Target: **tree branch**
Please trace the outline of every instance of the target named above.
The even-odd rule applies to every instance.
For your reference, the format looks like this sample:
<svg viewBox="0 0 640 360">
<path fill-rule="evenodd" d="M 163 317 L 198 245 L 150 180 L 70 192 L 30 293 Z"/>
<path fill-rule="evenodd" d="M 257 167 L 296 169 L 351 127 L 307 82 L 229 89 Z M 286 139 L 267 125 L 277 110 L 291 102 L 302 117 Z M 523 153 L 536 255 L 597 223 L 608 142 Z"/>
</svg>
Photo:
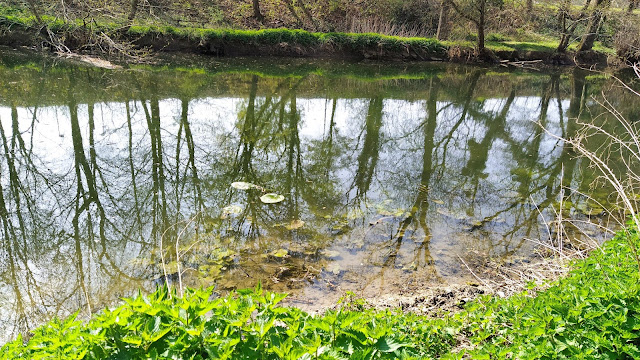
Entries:
<svg viewBox="0 0 640 360">
<path fill-rule="evenodd" d="M 479 20 L 475 19 L 470 15 L 463 11 L 462 10 L 457 3 L 454 2 L 454 0 L 448 0 L 448 2 L 454 9 L 458 14 L 467 20 L 468 20 L 472 22 L 477 25 L 479 24 Z"/>
</svg>

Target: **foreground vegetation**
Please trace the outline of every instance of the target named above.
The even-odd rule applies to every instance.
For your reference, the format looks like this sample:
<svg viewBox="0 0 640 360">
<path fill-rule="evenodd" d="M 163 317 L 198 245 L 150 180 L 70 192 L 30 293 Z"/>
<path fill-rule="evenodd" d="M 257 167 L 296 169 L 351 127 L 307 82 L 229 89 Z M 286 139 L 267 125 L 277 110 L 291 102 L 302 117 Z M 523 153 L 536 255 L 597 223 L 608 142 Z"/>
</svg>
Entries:
<svg viewBox="0 0 640 360">
<path fill-rule="evenodd" d="M 0 349 L 0 357 L 9 359 L 103 359 L 107 358 L 160 359 L 374 359 L 461 358 L 467 355 L 475 359 L 491 358 L 546 359 L 630 359 L 640 357 L 640 277 L 633 247 L 638 245 L 638 232 L 630 223 L 628 229 L 620 233 L 585 260 L 576 262 L 569 276 L 535 295 L 533 289 L 506 299 L 488 296 L 477 299 L 459 313 L 438 318 L 429 318 L 397 311 L 369 309 L 362 301 L 347 298 L 339 307 L 320 316 L 312 316 L 298 309 L 277 306 L 286 295 L 264 292 L 258 288 L 211 299 L 211 290 L 187 290 L 182 297 L 164 287 L 149 295 L 126 299 L 124 304 L 112 310 L 104 310 L 85 323 L 77 321 L 73 315 L 65 321 L 54 320 L 35 330 L 29 341 L 19 338 Z"/>
</svg>

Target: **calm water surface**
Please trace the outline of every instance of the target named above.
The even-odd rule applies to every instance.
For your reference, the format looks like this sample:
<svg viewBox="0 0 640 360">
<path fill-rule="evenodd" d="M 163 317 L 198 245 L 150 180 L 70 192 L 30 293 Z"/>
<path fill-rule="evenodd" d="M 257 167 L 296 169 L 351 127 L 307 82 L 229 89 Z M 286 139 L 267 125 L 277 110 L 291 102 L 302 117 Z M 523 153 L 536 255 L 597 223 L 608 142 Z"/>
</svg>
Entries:
<svg viewBox="0 0 640 360">
<path fill-rule="evenodd" d="M 551 221 L 564 185 L 564 213 L 576 219 L 604 223 L 601 207 L 580 192 L 604 201 L 609 190 L 592 186 L 595 175 L 572 150 L 550 134 L 571 138 L 581 128 L 574 120 L 603 121 L 599 105 L 590 97 L 610 87 L 611 81 L 579 70 L 559 69 L 550 72 L 510 73 L 505 70 L 437 65 L 352 64 L 283 60 L 278 61 L 193 59 L 186 65 L 105 70 L 69 65 L 14 52 L 0 54 L 0 219 L 0 342 L 56 316 L 62 316 L 80 309 L 82 316 L 96 311 L 141 288 L 148 292 L 165 281 L 193 286 L 216 285 L 218 291 L 255 286 L 259 282 L 270 289 L 292 293 L 291 303 L 314 307 L 331 304 L 348 290 L 367 296 L 470 280 L 461 258 L 470 264 L 529 261 L 534 245 L 529 239 L 549 239 L 545 221 Z M 619 90 L 610 100 L 631 116 L 639 104 Z M 283 202 L 265 205 L 259 199 L 266 191 L 285 196 Z M 260 189 L 240 190 L 229 186 L 238 180 L 257 184 Z"/>
</svg>

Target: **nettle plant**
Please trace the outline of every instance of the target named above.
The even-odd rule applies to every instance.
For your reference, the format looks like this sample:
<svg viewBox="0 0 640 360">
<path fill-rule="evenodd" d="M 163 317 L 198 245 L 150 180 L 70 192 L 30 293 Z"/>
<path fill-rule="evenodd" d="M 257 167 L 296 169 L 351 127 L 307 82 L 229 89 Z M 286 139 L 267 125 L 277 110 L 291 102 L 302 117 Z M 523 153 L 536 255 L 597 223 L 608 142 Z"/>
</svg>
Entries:
<svg viewBox="0 0 640 360">
<path fill-rule="evenodd" d="M 148 296 L 139 295 L 134 298 L 126 299 L 124 304 L 112 310 L 104 310 L 84 325 L 73 316 L 64 321 L 54 320 L 35 330 L 30 340 L 25 343 L 19 338 L 0 349 L 0 358 L 25 359 L 210 359 L 409 359 L 428 358 L 448 351 L 453 344 L 455 329 L 449 328 L 440 320 L 425 322 L 416 316 L 390 311 L 367 310 L 359 303 L 351 304 L 315 317 L 295 308 L 278 306 L 286 295 L 265 292 L 259 287 L 212 299 L 212 289 L 187 289 L 182 297 L 163 287 Z"/>
<path fill-rule="evenodd" d="M 525 292 L 506 299 L 488 296 L 477 299 L 463 312 L 455 316 L 464 324 L 460 334 L 466 336 L 473 347 L 469 354 L 472 359 L 640 359 L 640 276 L 630 243 L 639 244 L 638 233 L 634 222 L 628 222 L 626 231 L 620 231 L 615 238 L 604 244 L 601 250 L 594 251 L 589 258 L 575 262 L 569 276 L 559 281 L 553 286 L 534 297 Z"/>
</svg>

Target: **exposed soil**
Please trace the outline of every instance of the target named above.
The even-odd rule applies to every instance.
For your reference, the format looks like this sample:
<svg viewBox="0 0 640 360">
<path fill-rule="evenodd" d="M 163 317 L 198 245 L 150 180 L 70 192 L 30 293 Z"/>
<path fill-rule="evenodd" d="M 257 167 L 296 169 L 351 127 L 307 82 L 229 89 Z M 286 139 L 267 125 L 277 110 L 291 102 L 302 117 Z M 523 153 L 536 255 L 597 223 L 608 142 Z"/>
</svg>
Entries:
<svg viewBox="0 0 640 360">
<path fill-rule="evenodd" d="M 479 296 L 490 292 L 485 287 L 477 284 L 455 284 L 444 286 L 426 289 L 417 294 L 403 294 L 387 295 L 367 300 L 368 304 L 375 308 L 382 309 L 388 308 L 393 309 L 398 309 L 422 315 L 433 316 L 437 316 L 446 313 L 452 313 L 461 310 L 466 303 Z"/>
<path fill-rule="evenodd" d="M 384 291 L 352 291 L 344 288 L 331 291 L 324 289 L 318 289 L 318 297 L 315 290 L 292 294 L 283 303 L 288 306 L 294 306 L 313 314 L 319 314 L 327 310 L 349 305 L 354 301 L 364 300 L 365 306 L 378 309 L 399 309 L 421 315 L 436 317 L 457 312 L 463 309 L 465 304 L 480 296 L 489 294 L 500 297 L 507 297 L 526 290 L 533 296 L 539 291 L 545 289 L 550 282 L 564 276 L 568 270 L 568 261 L 558 258 L 537 258 L 537 261 L 498 265 L 494 263 L 474 264 L 474 273 L 468 272 L 468 277 L 460 277 L 460 281 L 446 284 L 431 281 L 411 284 L 389 281 Z M 530 290 L 527 285 L 532 282 L 538 284 L 534 290 Z"/>
</svg>

